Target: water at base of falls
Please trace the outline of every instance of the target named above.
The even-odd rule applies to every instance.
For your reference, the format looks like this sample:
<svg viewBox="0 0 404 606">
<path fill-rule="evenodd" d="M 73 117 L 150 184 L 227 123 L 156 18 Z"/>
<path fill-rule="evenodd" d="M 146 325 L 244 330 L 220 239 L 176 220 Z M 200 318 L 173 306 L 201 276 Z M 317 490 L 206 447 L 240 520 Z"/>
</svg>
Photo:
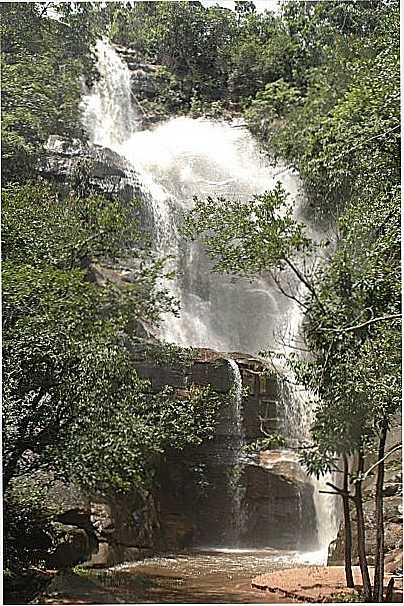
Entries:
<svg viewBox="0 0 404 606">
<path fill-rule="evenodd" d="M 168 554 L 118 566 L 108 569 L 106 576 L 110 578 L 107 586 L 112 593 L 126 602 L 141 603 L 288 603 L 293 601 L 279 595 L 252 589 L 251 580 L 255 576 L 291 566 L 302 566 L 306 564 L 302 559 L 303 555 L 296 552 L 286 552 L 268 549 L 260 550 L 197 549 L 189 552 Z M 135 581 L 140 576 L 144 582 Z"/>
<path fill-rule="evenodd" d="M 216 275 L 210 272 L 210 264 L 202 248 L 181 238 L 179 228 L 184 212 L 192 207 L 194 195 L 202 198 L 221 196 L 245 201 L 272 188 L 280 180 L 298 210 L 300 199 L 300 183 L 297 175 L 280 165 L 275 169 L 260 151 L 251 134 L 244 128 L 235 128 L 229 123 L 184 117 L 171 119 L 149 130 L 139 130 L 139 121 L 131 102 L 131 80 L 128 68 L 107 41 L 98 41 L 96 50 L 101 78 L 82 99 L 83 122 L 92 143 L 108 147 L 127 159 L 137 172 L 145 200 L 154 248 L 158 256 L 171 258 L 171 267 L 177 276 L 174 280 L 162 284 L 181 304 L 181 314 L 162 323 L 160 338 L 182 346 L 205 347 L 223 352 L 238 351 L 251 353 L 280 347 L 274 336 L 276 330 L 287 324 L 295 337 L 302 322 L 302 312 L 279 292 L 267 275 L 251 280 L 239 279 L 235 282 L 229 277 Z M 232 530 L 228 535 L 229 545 L 237 546 L 245 524 L 245 513 L 243 509 L 243 486 L 236 472 L 240 465 L 240 454 L 244 440 L 241 415 L 241 377 L 237 364 L 229 359 L 233 371 L 235 390 L 233 428 L 233 466 L 236 471 L 227 478 L 227 489 L 232 495 Z M 307 417 L 307 405 L 296 399 L 290 403 L 289 417 L 293 411 Z M 318 518 L 323 526 L 327 524 L 327 511 L 317 499 Z M 328 541 L 329 536 L 320 532 L 321 540 Z"/>
</svg>

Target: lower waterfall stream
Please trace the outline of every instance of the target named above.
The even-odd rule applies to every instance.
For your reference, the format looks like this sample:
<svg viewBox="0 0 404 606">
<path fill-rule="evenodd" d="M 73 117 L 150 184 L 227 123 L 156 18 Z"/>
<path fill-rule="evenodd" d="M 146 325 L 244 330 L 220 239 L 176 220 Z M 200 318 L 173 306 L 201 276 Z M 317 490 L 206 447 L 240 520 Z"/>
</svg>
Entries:
<svg viewBox="0 0 404 606">
<path fill-rule="evenodd" d="M 303 198 L 298 176 L 280 164 L 275 169 L 260 151 L 251 134 L 240 124 L 185 117 L 173 118 L 148 130 L 140 130 L 138 117 L 132 106 L 130 73 L 126 64 L 106 41 L 99 41 L 96 47 L 100 80 L 82 97 L 83 122 L 91 143 L 109 148 L 126 158 L 136 171 L 146 200 L 153 245 L 158 255 L 171 258 L 171 267 L 175 272 L 175 279 L 164 284 L 180 302 L 179 317 L 171 317 L 163 323 L 160 338 L 181 346 L 209 348 L 221 352 L 243 352 L 253 355 L 264 349 L 283 350 L 274 334 L 290 335 L 291 342 L 296 338 L 302 322 L 302 311 L 280 293 L 269 277 L 263 276 L 254 280 L 240 279 L 235 281 L 226 276 L 211 274 L 208 260 L 199 244 L 184 241 L 179 234 L 179 225 L 185 211 L 191 208 L 194 197 L 221 196 L 245 201 L 272 188 L 279 180 L 291 197 L 298 217 Z M 232 358 L 228 358 L 234 378 L 234 407 L 233 432 L 237 443 L 233 443 L 235 472 L 227 481 L 233 500 L 231 511 L 232 525 L 225 547 L 240 548 L 239 539 L 244 522 L 243 501 L 243 487 L 239 481 L 238 469 L 242 462 L 241 452 L 244 441 L 241 401 L 242 385 L 239 367 Z M 317 522 L 317 541 L 319 550 L 306 556 L 313 563 L 325 563 L 328 545 L 336 536 L 338 521 L 329 497 L 318 494 L 319 483 L 313 481 Z M 269 551 L 255 552 L 252 545 L 248 557 L 241 549 L 226 566 L 237 566 L 241 560 L 251 579 L 250 568 L 256 574 L 292 561 L 303 562 L 302 557 L 294 552 L 277 553 Z M 130 566 L 140 568 L 158 566 L 165 568 L 187 566 L 192 568 L 189 558 L 214 568 L 225 562 L 224 556 L 195 553 L 162 561 L 153 559 Z M 307 427 L 310 417 L 310 399 L 306 393 L 294 391 L 285 399 L 287 427 L 293 414 L 299 415 Z M 297 459 L 290 450 L 278 454 L 284 461 Z M 305 523 L 303 510 L 300 523 Z"/>
</svg>

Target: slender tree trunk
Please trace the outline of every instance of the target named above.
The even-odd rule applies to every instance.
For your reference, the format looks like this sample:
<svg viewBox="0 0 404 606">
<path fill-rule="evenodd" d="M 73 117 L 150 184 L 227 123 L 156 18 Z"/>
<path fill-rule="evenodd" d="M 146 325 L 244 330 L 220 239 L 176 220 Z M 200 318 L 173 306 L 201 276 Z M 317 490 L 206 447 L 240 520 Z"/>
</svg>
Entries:
<svg viewBox="0 0 404 606">
<path fill-rule="evenodd" d="M 393 601 L 394 585 L 395 580 L 394 577 L 391 577 L 387 586 L 385 600 L 385 602 L 391 602 Z"/>
<path fill-rule="evenodd" d="M 384 530 L 383 507 L 383 494 L 384 472 L 384 457 L 387 432 L 387 421 L 383 420 L 381 427 L 381 432 L 379 441 L 378 456 L 379 463 L 377 469 L 377 476 L 375 497 L 376 531 L 376 546 L 375 563 L 374 592 L 373 597 L 375 602 L 383 603 L 384 571 Z"/>
<path fill-rule="evenodd" d="M 355 495 L 354 499 L 356 508 L 357 519 L 358 551 L 359 563 L 361 571 L 364 596 L 365 602 L 372 602 L 372 589 L 366 555 L 365 527 L 363 507 L 362 484 L 362 477 L 364 469 L 364 458 L 363 453 L 361 450 L 358 455 L 358 477 L 355 482 Z"/>
<path fill-rule="evenodd" d="M 352 569 L 352 530 L 350 514 L 348 490 L 349 492 L 348 479 L 349 468 L 347 455 L 343 454 L 343 487 L 344 493 L 342 494 L 344 519 L 344 557 L 346 581 L 347 587 L 352 588 L 354 587 L 354 583 Z"/>
</svg>

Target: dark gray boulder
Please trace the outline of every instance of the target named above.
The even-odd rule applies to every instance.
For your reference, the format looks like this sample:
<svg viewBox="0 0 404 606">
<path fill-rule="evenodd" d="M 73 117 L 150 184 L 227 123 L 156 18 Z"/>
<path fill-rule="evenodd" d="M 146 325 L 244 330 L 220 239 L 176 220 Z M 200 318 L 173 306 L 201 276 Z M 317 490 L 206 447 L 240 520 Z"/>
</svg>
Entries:
<svg viewBox="0 0 404 606">
<path fill-rule="evenodd" d="M 141 188 L 137 173 L 126 159 L 110 149 L 95 145 L 85 144 L 78 140 L 70 141 L 52 134 L 49 138 L 39 166 L 39 172 L 41 176 L 49 180 L 54 180 L 64 185 L 66 189 L 71 188 L 80 191 L 80 187 L 84 185 L 110 198 L 115 197 L 125 203 L 129 203 L 135 198 L 141 196 Z"/>
</svg>

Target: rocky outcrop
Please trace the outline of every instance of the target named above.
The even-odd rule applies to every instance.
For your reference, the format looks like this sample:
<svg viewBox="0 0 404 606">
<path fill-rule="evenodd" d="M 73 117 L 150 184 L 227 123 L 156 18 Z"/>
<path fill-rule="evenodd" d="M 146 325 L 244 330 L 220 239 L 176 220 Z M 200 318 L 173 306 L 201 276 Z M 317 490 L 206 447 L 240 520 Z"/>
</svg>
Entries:
<svg viewBox="0 0 404 606">
<path fill-rule="evenodd" d="M 39 170 L 40 175 L 47 179 L 54 180 L 62 184 L 67 189 L 73 187 L 77 192 L 84 186 L 110 198 L 114 197 L 125 203 L 129 203 L 141 193 L 139 180 L 135 170 L 123 157 L 109 149 L 96 145 L 84 144 L 80 141 L 70 141 L 53 135 L 49 137 L 45 151 L 40 163 Z"/>
<path fill-rule="evenodd" d="M 59 543 L 47 559 L 47 564 L 52 568 L 58 569 L 69 568 L 87 561 L 91 556 L 94 549 L 96 548 L 97 544 L 92 535 L 82 528 L 72 525 L 66 525 L 58 523 L 54 523 L 54 529 L 59 536 Z"/>
<path fill-rule="evenodd" d="M 162 474 L 160 495 L 161 525 L 164 533 L 169 528 L 169 544 L 171 548 L 179 547 L 202 546 L 258 548 L 269 547 L 284 549 L 313 549 L 317 548 L 315 515 L 312 486 L 303 475 L 297 479 L 296 469 L 269 470 L 254 464 L 247 464 L 235 468 L 224 461 L 211 462 L 207 459 L 203 460 L 191 455 L 186 462 L 173 458 L 168 461 Z M 232 488 L 232 478 L 238 473 L 237 479 L 239 494 L 235 495 Z"/>
<path fill-rule="evenodd" d="M 181 86 L 175 75 L 165 66 L 146 62 L 139 52 L 134 49 L 113 45 L 121 59 L 127 64 L 130 73 L 132 97 L 138 114 L 139 122 L 143 128 L 150 127 L 162 120 L 170 117 L 181 106 Z"/>
<path fill-rule="evenodd" d="M 108 566 L 125 561 L 133 561 L 145 557 L 164 546 L 159 540 L 159 524 L 155 501 L 152 495 L 146 491 L 138 491 L 132 494 L 97 497 L 92 498 L 90 513 L 92 523 L 95 530 L 98 542 L 98 548 L 93 553 L 86 565 L 93 567 L 101 567 Z"/>
<path fill-rule="evenodd" d="M 246 458 L 240 452 L 240 428 L 234 421 L 234 402 L 231 397 L 220 412 L 214 437 L 197 448 L 168 452 L 160 470 L 158 484 L 154 493 L 113 496 L 91 500 L 91 521 L 99 544 L 88 563 L 92 566 L 106 566 L 125 560 L 137 559 L 154 550 L 180 549 L 198 545 L 225 545 L 303 549 L 316 547 L 315 515 L 312 486 L 296 461 L 286 461 L 282 452 L 269 452 L 264 455 Z M 261 417 L 268 414 L 268 406 L 272 406 L 275 430 L 280 414 L 278 377 L 265 362 L 239 353 L 226 354 L 204 349 L 194 351 L 192 357 L 185 360 L 161 362 L 154 360 L 147 343 L 138 343 L 131 350 L 133 363 L 141 377 L 149 380 L 153 391 L 158 391 L 167 384 L 182 392 L 188 390 L 193 384 L 210 385 L 219 393 L 228 394 L 235 386 L 234 366 L 228 359 L 236 360 L 245 390 L 240 409 L 244 438 L 252 440 L 261 436 Z"/>
<path fill-rule="evenodd" d="M 259 464 L 251 465 L 246 468 L 246 492 L 245 497 L 248 509 L 246 529 L 246 536 L 250 545 L 261 547 L 269 546 L 283 549 L 314 550 L 317 546 L 316 515 L 313 497 L 314 489 L 297 461 L 283 460 L 283 452 L 268 451 L 261 454 Z M 278 457 L 277 461 L 268 464 L 266 459 Z"/>
<path fill-rule="evenodd" d="M 161 368 L 149 361 L 133 361 L 141 377 L 148 378 L 155 389 L 159 389 L 161 383 L 168 383 L 179 389 L 188 389 L 192 383 L 210 385 L 219 392 L 228 394 L 235 384 L 234 369 L 228 359 L 236 361 L 245 391 L 240 408 L 242 440 L 240 434 L 240 426 L 233 420 L 236 412 L 232 398 L 221 410 L 213 439 L 196 448 L 180 453 L 174 451 L 168 454 L 160 474 L 160 483 L 157 497 L 160 513 L 160 529 L 167 546 L 172 549 L 194 546 L 230 546 L 287 548 L 292 549 L 313 549 L 317 546 L 313 494 L 313 487 L 296 461 L 285 461 L 282 451 L 277 453 L 278 461 L 269 463 L 265 458 L 248 457 L 240 450 L 241 442 L 262 437 L 262 418 L 270 419 L 272 431 L 280 429 L 282 407 L 279 399 L 281 395 L 278 377 L 264 361 L 238 353 L 224 354 L 204 349 L 198 351 L 189 366 Z"/>
</svg>

